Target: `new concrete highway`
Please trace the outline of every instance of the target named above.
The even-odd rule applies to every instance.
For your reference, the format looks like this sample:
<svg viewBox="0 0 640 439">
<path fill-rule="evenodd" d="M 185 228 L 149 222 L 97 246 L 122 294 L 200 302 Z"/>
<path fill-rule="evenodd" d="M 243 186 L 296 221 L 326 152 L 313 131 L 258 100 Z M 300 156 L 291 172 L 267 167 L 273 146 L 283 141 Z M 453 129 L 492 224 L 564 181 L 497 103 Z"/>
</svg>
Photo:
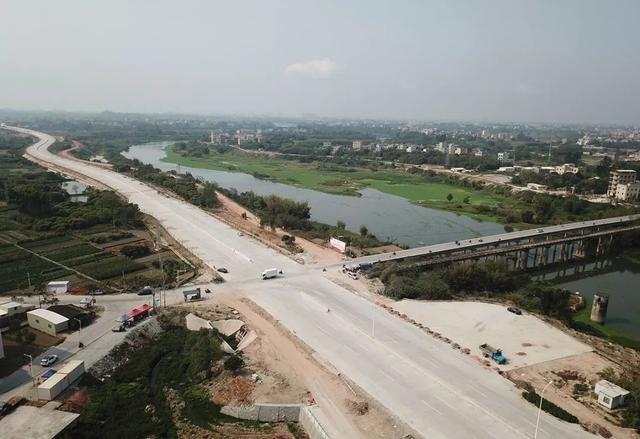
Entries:
<svg viewBox="0 0 640 439">
<path fill-rule="evenodd" d="M 210 266 L 224 266 L 230 270 L 226 284 L 215 288 L 222 290 L 241 291 L 262 307 L 332 366 L 355 383 L 401 420 L 427 438 L 531 438 L 534 434 L 537 412 L 536 407 L 523 400 L 518 390 L 509 382 L 494 372 L 486 370 L 472 360 L 370 302 L 331 282 L 317 269 L 311 270 L 237 232 L 201 210 L 182 201 L 162 195 L 145 184 L 115 172 L 53 155 L 46 149 L 56 140 L 49 135 L 19 128 L 7 128 L 35 136 L 41 140 L 27 149 L 27 155 L 50 166 L 87 176 L 121 193 L 147 213 L 158 219 L 174 238 L 184 243 L 197 256 Z M 567 438 L 590 437 L 578 426 L 565 423 L 543 413 L 538 438 Z M 343 423 L 330 421 L 325 427 L 337 438 L 359 437 L 354 428 Z M 281 268 L 285 274 L 279 278 L 265 281 L 259 280 L 259 272 L 270 267 Z M 328 401 L 320 399 L 319 406 L 329 414 L 342 410 L 343 401 Z M 340 419 L 330 415 L 327 419 Z"/>
</svg>

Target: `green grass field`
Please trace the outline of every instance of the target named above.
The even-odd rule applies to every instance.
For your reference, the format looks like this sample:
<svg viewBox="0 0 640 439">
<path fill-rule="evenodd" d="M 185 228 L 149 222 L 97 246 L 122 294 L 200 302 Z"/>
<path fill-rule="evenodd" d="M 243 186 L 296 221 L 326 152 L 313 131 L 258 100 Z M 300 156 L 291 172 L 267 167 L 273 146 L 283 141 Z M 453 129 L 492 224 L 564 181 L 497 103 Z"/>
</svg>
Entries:
<svg viewBox="0 0 640 439">
<path fill-rule="evenodd" d="M 465 197 L 469 197 L 469 206 L 478 205 L 498 206 L 505 198 L 487 191 L 479 191 L 445 183 L 430 182 L 424 176 L 389 170 L 375 171 L 367 169 L 343 169 L 319 166 L 315 163 L 308 164 L 300 162 L 234 152 L 222 154 L 213 153 L 206 157 L 199 158 L 185 157 L 168 148 L 165 161 L 195 168 L 210 169 L 246 173 L 299 187 L 336 194 L 357 196 L 361 189 L 369 187 L 390 194 L 402 197 L 412 202 L 429 207 L 456 211 L 484 219 L 497 219 L 467 211 L 456 206 L 462 203 Z M 450 203 L 447 199 L 448 193 L 454 197 Z"/>
</svg>

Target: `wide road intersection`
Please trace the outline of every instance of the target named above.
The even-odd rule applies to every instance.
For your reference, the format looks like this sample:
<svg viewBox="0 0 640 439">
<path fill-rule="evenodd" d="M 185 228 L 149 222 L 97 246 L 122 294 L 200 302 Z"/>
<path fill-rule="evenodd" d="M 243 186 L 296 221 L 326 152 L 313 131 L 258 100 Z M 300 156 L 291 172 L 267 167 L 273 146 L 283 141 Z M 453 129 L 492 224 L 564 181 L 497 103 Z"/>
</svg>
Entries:
<svg viewBox="0 0 640 439">
<path fill-rule="evenodd" d="M 401 420 L 427 438 L 531 438 L 534 434 L 537 412 L 536 407 L 523 400 L 519 392 L 511 383 L 494 372 L 485 369 L 445 344 L 426 335 L 415 327 L 330 281 L 317 269 L 310 269 L 245 236 L 200 209 L 180 200 L 163 195 L 145 184 L 119 173 L 53 155 L 47 149 L 55 140 L 52 136 L 19 128 L 5 127 L 40 138 L 37 143 L 28 148 L 27 156 L 55 167 L 87 176 L 121 193 L 144 212 L 154 217 L 178 240 L 209 266 L 226 266 L 229 270 L 228 283 L 218 288 L 242 292 L 262 307 L 325 360 L 360 387 Z M 569 438 L 590 437 L 579 426 L 565 423 L 543 413 L 538 438 Z M 284 271 L 284 277 L 265 281 L 259 279 L 260 271 L 274 266 Z M 354 437 L 354 430 L 333 426 L 335 437 Z M 335 410 L 343 401 L 331 401 Z M 320 401 L 321 408 L 331 410 L 327 405 Z"/>
</svg>

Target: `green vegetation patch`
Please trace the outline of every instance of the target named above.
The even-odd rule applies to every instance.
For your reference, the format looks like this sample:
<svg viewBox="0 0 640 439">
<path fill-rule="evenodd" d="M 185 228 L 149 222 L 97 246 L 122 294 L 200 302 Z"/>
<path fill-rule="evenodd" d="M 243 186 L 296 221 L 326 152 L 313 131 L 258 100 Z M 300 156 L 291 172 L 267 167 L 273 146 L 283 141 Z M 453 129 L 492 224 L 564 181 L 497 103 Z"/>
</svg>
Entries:
<svg viewBox="0 0 640 439">
<path fill-rule="evenodd" d="M 570 423 L 579 423 L 579 419 L 575 416 L 560 407 L 549 401 L 543 398 L 542 403 L 542 410 L 554 416 L 559 419 L 563 420 Z M 522 395 L 524 399 L 533 404 L 538 405 L 540 404 L 540 397 L 537 393 L 533 392 L 529 392 L 525 391 Z"/>
<path fill-rule="evenodd" d="M 44 256 L 57 262 L 62 262 L 71 259 L 83 256 L 98 253 L 102 251 L 97 248 L 87 244 L 79 244 L 69 247 L 63 248 L 58 250 L 54 250 L 43 253 Z"/>
<path fill-rule="evenodd" d="M 220 349 L 221 338 L 215 330 L 189 331 L 181 327 L 170 327 L 156 337 L 134 347 L 127 345 L 116 348 L 118 356 L 127 358 L 127 362 L 116 370 L 111 378 L 107 378 L 104 382 L 96 381 L 89 385 L 90 402 L 83 412 L 79 422 L 72 432 L 74 437 L 129 438 L 163 437 L 174 438 L 176 434 L 172 419 L 172 411 L 167 402 L 170 395 L 172 400 L 179 399 L 185 403 L 179 416 L 194 424 L 205 428 L 225 421 L 253 427 L 252 423 L 239 421 L 220 413 L 220 406 L 213 403 L 202 383 L 210 378 L 213 362 L 222 359 L 224 355 Z M 102 427 L 109 424 L 108 430 Z"/>
<path fill-rule="evenodd" d="M 103 280 L 144 269 L 144 265 L 131 260 L 128 258 L 120 256 L 108 257 L 97 262 L 93 262 L 76 266 L 75 269 L 89 276 L 99 280 Z"/>
</svg>

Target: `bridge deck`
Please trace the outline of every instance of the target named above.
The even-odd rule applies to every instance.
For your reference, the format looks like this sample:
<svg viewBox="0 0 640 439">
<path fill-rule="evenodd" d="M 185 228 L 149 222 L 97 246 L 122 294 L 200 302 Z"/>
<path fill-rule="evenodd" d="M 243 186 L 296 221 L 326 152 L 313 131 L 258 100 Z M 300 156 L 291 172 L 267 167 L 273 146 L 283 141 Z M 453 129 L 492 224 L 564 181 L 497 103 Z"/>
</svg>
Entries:
<svg viewBox="0 0 640 439">
<path fill-rule="evenodd" d="M 640 220 L 640 214 L 608 218 L 598 220 L 578 222 L 513 232 L 488 236 L 455 242 L 451 242 L 402 250 L 394 253 L 387 253 L 354 258 L 348 262 L 352 264 L 372 262 L 372 263 L 416 257 L 426 255 L 437 256 L 463 250 L 475 250 L 486 247 L 491 244 L 503 246 L 505 243 L 522 241 L 526 239 L 538 239 L 542 237 L 549 237 L 562 233 L 569 233 L 596 228 L 607 227 L 605 234 L 609 234 L 620 227 Z M 589 233 L 582 235 L 569 235 L 565 237 L 557 238 L 565 242 L 573 240 L 583 239 L 594 234 Z M 551 245 L 551 242 L 539 240 L 540 245 Z M 516 251 L 515 246 L 509 251 Z"/>
</svg>

